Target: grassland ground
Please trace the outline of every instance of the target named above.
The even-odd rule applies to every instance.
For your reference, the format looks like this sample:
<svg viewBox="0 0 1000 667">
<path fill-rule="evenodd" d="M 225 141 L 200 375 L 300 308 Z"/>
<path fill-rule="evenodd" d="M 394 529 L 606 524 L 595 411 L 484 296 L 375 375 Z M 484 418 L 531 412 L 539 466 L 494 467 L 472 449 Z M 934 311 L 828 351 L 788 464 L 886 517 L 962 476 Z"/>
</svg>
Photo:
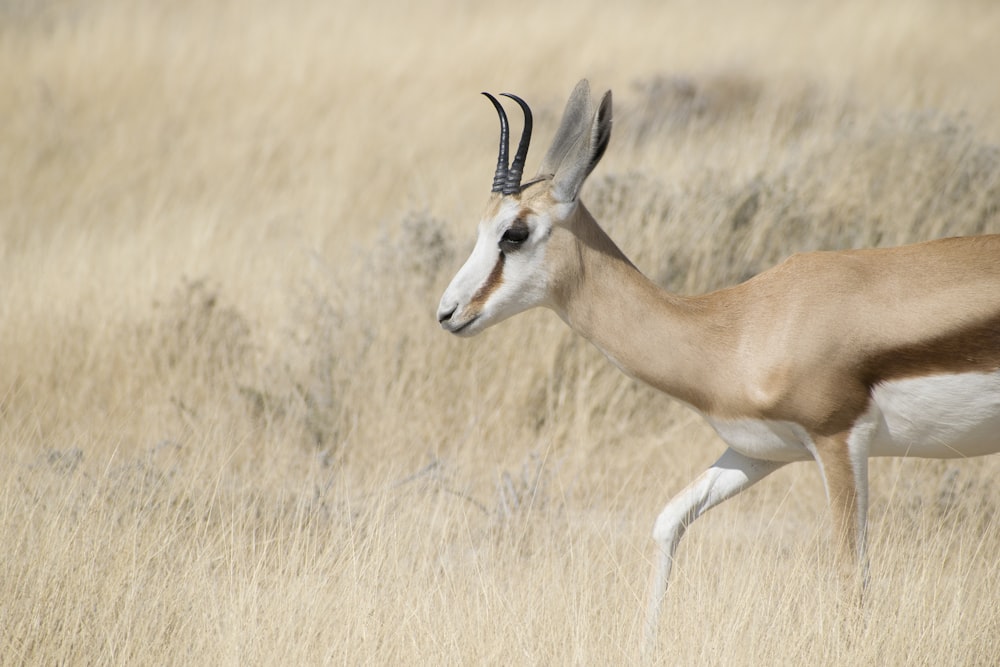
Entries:
<svg viewBox="0 0 1000 667">
<path fill-rule="evenodd" d="M 0 1 L 0 648 L 2 664 L 627 664 L 638 660 L 654 519 L 664 501 L 721 453 L 720 441 L 688 411 L 622 375 L 548 312 L 531 312 L 466 342 L 446 336 L 433 320 L 437 298 L 469 249 L 494 166 L 497 118 L 479 90 L 518 92 L 536 111 L 533 171 L 573 84 L 582 76 L 615 94 L 615 125 L 608 154 L 582 194 L 590 209 L 642 270 L 668 288 L 690 294 L 745 279 L 797 251 L 905 243 L 949 235 L 1000 231 L 1000 8 L 989 2 L 905 2 L 507 3 L 489 8 L 432 1 L 408 8 L 389 2 L 152 2 Z M 998 457 L 967 461 L 876 460 L 872 463 L 871 592 L 862 616 L 838 604 L 821 479 L 813 466 L 794 464 L 697 522 L 682 547 L 660 634 L 662 664 L 994 664 L 1000 652 Z"/>
</svg>

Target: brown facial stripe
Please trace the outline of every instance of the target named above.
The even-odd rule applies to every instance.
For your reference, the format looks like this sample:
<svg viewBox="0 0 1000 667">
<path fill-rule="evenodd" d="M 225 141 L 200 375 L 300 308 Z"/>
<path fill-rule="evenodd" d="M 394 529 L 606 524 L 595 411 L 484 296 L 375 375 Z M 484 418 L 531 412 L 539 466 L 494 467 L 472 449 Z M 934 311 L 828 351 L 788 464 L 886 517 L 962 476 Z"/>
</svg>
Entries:
<svg viewBox="0 0 1000 667">
<path fill-rule="evenodd" d="M 470 305 L 477 310 L 483 307 L 493 292 L 500 287 L 503 281 L 503 271 L 505 260 L 505 255 L 499 252 L 497 261 L 494 267 L 484 283 L 475 294 L 470 301 Z"/>
<path fill-rule="evenodd" d="M 971 372 L 987 372 L 1000 370 L 1000 313 L 934 339 L 904 347 L 889 349 L 874 355 L 864 362 L 864 377 L 868 386 L 889 380 L 940 374 Z"/>
</svg>

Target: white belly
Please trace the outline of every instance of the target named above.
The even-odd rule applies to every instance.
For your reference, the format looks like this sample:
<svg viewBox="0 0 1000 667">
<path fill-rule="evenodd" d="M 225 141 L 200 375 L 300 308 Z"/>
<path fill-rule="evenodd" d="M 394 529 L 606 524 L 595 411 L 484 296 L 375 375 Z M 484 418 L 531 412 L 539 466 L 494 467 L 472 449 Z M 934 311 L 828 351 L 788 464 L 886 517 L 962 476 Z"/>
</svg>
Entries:
<svg viewBox="0 0 1000 667">
<path fill-rule="evenodd" d="M 877 386 L 873 392 L 872 404 L 862 419 L 875 421 L 871 440 L 867 448 L 870 456 L 903 456 L 933 458 L 971 457 L 1000 452 L 1000 370 L 988 373 L 970 373 L 930 376 L 892 381 Z M 777 461 L 794 461 L 815 458 L 814 442 L 804 428 L 792 422 L 751 419 L 718 419 L 705 415 L 706 419 L 731 448 L 749 457 Z"/>
<path fill-rule="evenodd" d="M 871 456 L 906 456 L 936 458 L 970 457 L 1000 452 L 1000 370 L 989 373 L 967 373 L 952 375 L 938 375 L 894 381 L 877 386 L 873 393 L 873 400 L 880 415 L 870 451 Z"/>
</svg>

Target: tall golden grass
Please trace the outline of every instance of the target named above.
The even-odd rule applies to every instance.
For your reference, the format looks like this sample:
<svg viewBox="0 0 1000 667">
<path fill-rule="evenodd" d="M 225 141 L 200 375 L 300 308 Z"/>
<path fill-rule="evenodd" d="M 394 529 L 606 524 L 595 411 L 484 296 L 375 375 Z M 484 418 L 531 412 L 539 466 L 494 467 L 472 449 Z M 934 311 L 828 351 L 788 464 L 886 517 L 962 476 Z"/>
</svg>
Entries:
<svg viewBox="0 0 1000 667">
<path fill-rule="evenodd" d="M 696 292 L 740 280 L 799 250 L 890 244 L 1000 229 L 1000 8 L 989 2 L 529 2 L 522 0 L 481 7 L 435 0 L 406 7 L 390 2 L 22 2 L 0 2 L 0 663 L 15 664 L 619 664 L 637 661 L 654 518 L 666 499 L 721 453 L 721 444 L 695 417 L 621 375 L 547 312 L 528 313 L 469 342 L 447 337 L 433 319 L 438 295 L 468 251 L 493 168 L 497 120 L 479 90 L 521 93 L 537 111 L 534 166 L 578 77 L 614 90 L 616 124 L 609 153 L 583 194 L 591 209 L 644 271 L 673 290 Z M 658 646 L 662 664 L 994 664 L 1000 654 L 1000 460 L 876 461 L 872 464 L 872 584 L 863 614 L 842 607 L 829 557 L 823 485 L 812 466 L 792 466 L 699 521 L 682 545 Z"/>
</svg>

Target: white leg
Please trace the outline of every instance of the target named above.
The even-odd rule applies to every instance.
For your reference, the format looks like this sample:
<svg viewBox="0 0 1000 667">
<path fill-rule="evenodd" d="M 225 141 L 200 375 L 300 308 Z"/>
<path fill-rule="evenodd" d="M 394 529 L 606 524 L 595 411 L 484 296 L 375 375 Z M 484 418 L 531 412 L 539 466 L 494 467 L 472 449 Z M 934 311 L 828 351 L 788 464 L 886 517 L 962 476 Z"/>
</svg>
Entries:
<svg viewBox="0 0 1000 667">
<path fill-rule="evenodd" d="M 731 449 L 727 450 L 717 461 L 683 490 L 669 501 L 656 520 L 653 535 L 656 545 L 656 560 L 651 598 L 647 621 L 647 642 L 650 649 L 655 642 L 659 611 L 667 587 L 676 549 L 688 525 L 711 508 L 751 486 L 786 463 L 749 458 Z"/>
</svg>

